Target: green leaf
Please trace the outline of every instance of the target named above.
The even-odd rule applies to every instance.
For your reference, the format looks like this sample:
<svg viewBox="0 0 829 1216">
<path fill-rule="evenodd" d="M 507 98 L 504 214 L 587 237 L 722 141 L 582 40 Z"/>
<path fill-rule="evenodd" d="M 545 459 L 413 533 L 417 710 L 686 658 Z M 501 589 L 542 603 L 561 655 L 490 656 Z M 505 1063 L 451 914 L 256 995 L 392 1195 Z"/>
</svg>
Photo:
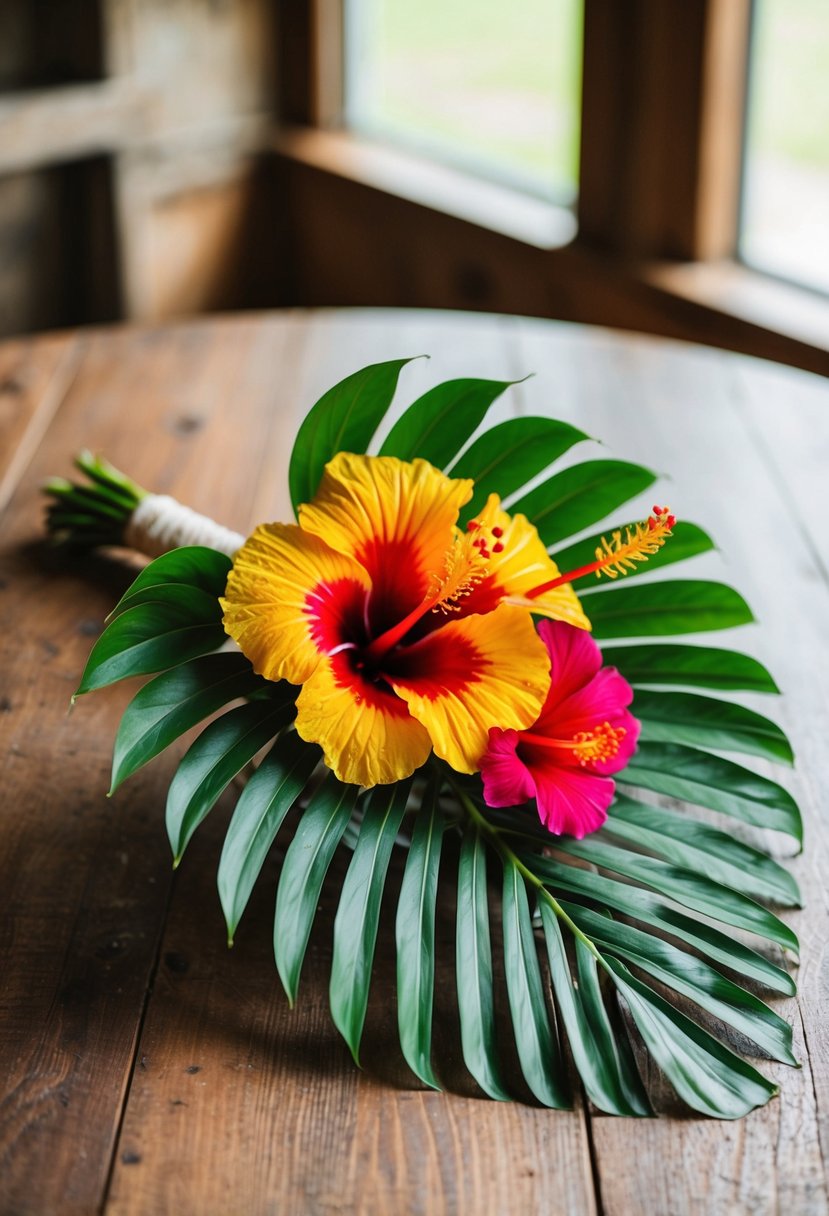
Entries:
<svg viewBox="0 0 829 1216">
<path fill-rule="evenodd" d="M 139 605 L 164 604 L 180 609 L 193 623 L 212 624 L 220 624 L 222 619 L 222 610 L 218 597 L 198 587 L 186 583 L 167 582 L 154 585 L 145 585 L 136 591 L 127 593 L 106 619 L 110 623 L 129 610 Z"/>
<path fill-rule="evenodd" d="M 779 693 L 779 689 L 768 671 L 756 660 L 743 654 L 729 650 L 682 644 L 647 644 L 603 648 L 603 660 L 605 664 L 617 667 L 629 682 L 635 685 L 675 685 L 767 693 Z"/>
<path fill-rule="evenodd" d="M 631 926 L 576 906 L 564 905 L 565 909 L 589 937 L 650 974 L 661 983 L 689 998 L 720 1020 L 740 1031 L 776 1060 L 796 1067 L 797 1062 L 792 1052 L 792 1027 L 755 996 L 726 978 L 708 964 L 662 939 Z"/>
<path fill-rule="evenodd" d="M 606 906 L 680 939 L 715 961 L 721 963 L 745 977 L 759 982 L 773 990 L 792 996 L 797 989 L 790 975 L 761 954 L 712 926 L 678 911 L 647 890 L 535 854 L 521 858 L 550 888 L 555 895 L 564 890 L 587 900 L 595 907 Z"/>
<path fill-rule="evenodd" d="M 582 605 L 593 626 L 593 636 L 598 639 L 665 635 L 725 629 L 748 623 L 754 619 L 746 603 L 738 593 L 726 585 L 702 580 L 672 580 L 629 586 L 614 585 L 601 590 L 580 594 Z"/>
<path fill-rule="evenodd" d="M 497 1100 L 510 1100 L 501 1082 L 495 1031 L 492 960 L 488 908 L 485 844 L 476 828 L 470 824 L 466 829 L 460 855 L 458 876 L 456 942 L 456 972 L 463 1058 L 467 1069 L 484 1092 Z"/>
<path fill-rule="evenodd" d="M 550 546 L 597 522 L 654 483 L 657 475 L 644 467 L 621 461 L 598 460 L 582 462 L 560 472 L 510 506 L 511 514 L 522 513 L 535 525 L 544 544 Z"/>
<path fill-rule="evenodd" d="M 274 926 L 274 950 L 276 965 L 290 1004 L 295 1002 L 301 970 L 324 879 L 353 811 L 360 787 L 340 783 L 330 772 L 309 803 L 286 854 L 278 885 Z"/>
<path fill-rule="evenodd" d="M 411 359 L 399 359 L 368 366 L 352 374 L 324 394 L 308 413 L 299 429 L 290 458 L 289 483 L 292 504 L 296 512 L 301 503 L 310 501 L 315 495 L 326 463 L 341 451 L 361 454 L 365 452 L 374 433 L 389 408 L 396 389 L 400 371 Z"/>
<path fill-rule="evenodd" d="M 618 795 L 600 835 L 607 833 L 655 853 L 680 866 L 705 875 L 738 891 L 787 906 L 800 906 L 800 894 L 797 883 L 788 870 L 762 852 L 739 841 L 732 835 L 695 820 L 686 814 L 662 808 L 648 806 Z"/>
<path fill-rule="evenodd" d="M 248 781 L 238 800 L 225 837 L 218 872 L 218 890 L 227 925 L 229 945 L 232 941 L 268 852 L 287 814 L 303 791 L 310 776 L 319 761 L 321 753 L 317 745 L 306 743 L 294 732 L 284 734 L 274 745 Z"/>
<path fill-rule="evenodd" d="M 208 725 L 191 746 L 183 758 L 169 787 L 166 812 L 167 830 L 177 866 L 193 833 L 209 812 L 230 782 L 293 716 L 296 689 L 286 684 L 288 690 L 280 700 L 256 701 L 231 710 Z"/>
<path fill-rule="evenodd" d="M 546 943 L 553 990 L 575 1064 L 589 1099 L 601 1110 L 615 1115 L 640 1116 L 652 1114 L 644 1088 L 629 1053 L 621 1048 L 613 1031 L 600 993 L 595 958 L 577 941 L 579 981 L 577 986 L 572 978 L 556 913 L 543 898 L 539 905 Z"/>
<path fill-rule="evenodd" d="M 689 1106 L 703 1114 L 722 1119 L 736 1119 L 763 1105 L 777 1093 L 777 1088 L 752 1067 L 660 997 L 616 959 L 607 957 L 605 965 L 625 999 L 634 1021 L 648 1049 L 679 1095 Z"/>
<path fill-rule="evenodd" d="M 431 1038 L 435 969 L 435 907 L 444 823 L 435 785 L 428 789 L 417 815 L 398 902 L 396 923 L 398 1015 L 399 1037 L 405 1059 L 414 1073 L 429 1086 L 440 1089 L 431 1065 Z"/>
<path fill-rule="evenodd" d="M 188 546 L 173 550 L 151 561 L 138 575 L 119 602 L 111 615 L 115 617 L 132 599 L 136 602 L 147 602 L 153 597 L 147 593 L 166 583 L 185 584 L 198 588 L 216 599 L 224 593 L 228 575 L 232 564 L 229 557 L 210 548 L 202 546 Z M 140 592 L 142 598 L 137 600 Z"/>
<path fill-rule="evenodd" d="M 90 653 L 76 696 L 110 685 L 128 677 L 151 674 L 177 666 L 191 659 L 218 649 L 227 638 L 220 623 L 194 623 L 188 610 L 169 604 L 139 604 L 120 615 L 107 626 Z"/>
<path fill-rule="evenodd" d="M 143 687 L 127 706 L 120 723 L 114 749 L 111 794 L 129 776 L 160 753 L 178 737 L 231 701 L 248 695 L 266 683 L 253 672 L 248 658 L 238 653 L 221 653 L 195 659 L 158 676 Z"/>
<path fill-rule="evenodd" d="M 619 780 L 629 785 L 645 788 L 690 802 L 729 815 L 760 828 L 768 828 L 788 833 L 802 845 L 802 821 L 798 807 L 791 795 L 781 786 L 729 760 L 678 744 L 656 743 L 640 743 L 628 766 L 619 775 Z"/>
<path fill-rule="evenodd" d="M 482 421 L 492 403 L 515 382 L 478 379 L 456 379 L 440 384 L 417 399 L 395 424 L 381 448 L 379 454 L 394 456 L 407 461 L 420 457 L 441 470 L 446 467 Z"/>
<path fill-rule="evenodd" d="M 502 500 L 517 491 L 548 467 L 575 444 L 588 438 L 583 432 L 566 423 L 546 418 L 532 416 L 512 419 L 491 428 L 478 438 L 459 458 L 449 472 L 453 478 L 471 478 L 476 482 L 473 498 L 463 511 L 461 519 L 470 518 L 482 508 L 490 493 L 497 493 Z"/>
<path fill-rule="evenodd" d="M 675 743 L 757 755 L 769 760 L 791 764 L 794 757 L 788 739 L 779 726 L 761 715 L 735 703 L 683 692 L 659 692 L 638 690 L 631 709 L 642 724 L 642 741 Z"/>
<path fill-rule="evenodd" d="M 334 926 L 334 946 L 330 985 L 330 1001 L 333 1020 L 351 1050 L 355 1062 L 359 1064 L 359 1048 L 366 1014 L 371 970 L 376 941 L 383 888 L 393 845 L 404 815 L 411 782 L 407 781 L 390 786 L 376 786 L 368 800 L 357 843 L 342 889 Z"/>
<path fill-rule="evenodd" d="M 522 1072 L 531 1091 L 542 1104 L 555 1109 L 568 1109 L 572 1104 L 562 1064 L 558 1042 L 551 1028 L 542 982 L 525 883 L 520 871 L 511 859 L 504 858 L 502 910 L 503 919 L 505 972 L 512 1024 Z"/>
<path fill-rule="evenodd" d="M 661 548 L 644 562 L 627 571 L 626 575 L 620 577 L 627 580 L 714 549 L 714 542 L 699 526 L 686 521 L 678 521 L 672 530 L 672 535 Z M 613 528 L 579 541 L 565 549 L 552 553 L 553 558 L 562 572 L 573 571 L 596 560 L 596 551 L 604 537 L 611 538 L 611 532 L 618 530 Z M 633 529 L 637 520 L 626 526 Z M 621 530 L 624 535 L 624 525 Z"/>
<path fill-rule="evenodd" d="M 798 940 L 792 929 L 771 912 L 748 897 L 699 874 L 679 868 L 663 861 L 589 838 L 579 841 L 562 838 L 556 844 L 561 851 L 650 887 L 685 907 L 701 913 L 711 919 L 745 930 L 795 952 L 799 949 Z"/>
</svg>

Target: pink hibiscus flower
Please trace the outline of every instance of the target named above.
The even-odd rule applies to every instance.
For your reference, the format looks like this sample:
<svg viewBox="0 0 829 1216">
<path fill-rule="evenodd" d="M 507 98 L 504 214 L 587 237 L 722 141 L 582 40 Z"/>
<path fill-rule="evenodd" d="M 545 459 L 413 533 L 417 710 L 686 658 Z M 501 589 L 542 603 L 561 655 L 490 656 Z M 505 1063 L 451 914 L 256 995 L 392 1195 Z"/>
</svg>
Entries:
<svg viewBox="0 0 829 1216">
<path fill-rule="evenodd" d="M 603 667 L 600 648 L 586 631 L 561 622 L 543 621 L 537 628 L 551 659 L 551 685 L 538 720 L 527 730 L 491 728 L 486 752 L 480 762 L 485 802 L 492 807 L 515 806 L 535 797 L 540 818 L 552 834 L 569 834 L 579 839 L 603 826 L 616 786 L 610 775 L 624 768 L 635 749 L 640 725 L 627 708 L 633 696 L 631 687 L 615 668 Z"/>
</svg>

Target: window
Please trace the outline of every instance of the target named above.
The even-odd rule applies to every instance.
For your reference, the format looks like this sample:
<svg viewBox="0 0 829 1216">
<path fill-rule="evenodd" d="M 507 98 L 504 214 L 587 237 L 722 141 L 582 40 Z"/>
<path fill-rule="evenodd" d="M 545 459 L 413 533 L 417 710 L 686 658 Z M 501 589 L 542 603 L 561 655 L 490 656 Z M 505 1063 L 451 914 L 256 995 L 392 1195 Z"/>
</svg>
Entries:
<svg viewBox="0 0 829 1216">
<path fill-rule="evenodd" d="M 829 291 L 829 35 L 829 9 L 826 0 L 755 0 L 751 61 L 740 251 L 744 260 L 755 267 L 824 291 Z"/>
<path fill-rule="evenodd" d="M 582 0 L 517 0 L 510 6 L 499 0 L 418 0 L 346 0 L 346 120 L 353 130 L 412 148 L 480 174 L 514 184 L 559 203 L 572 204 L 577 190 L 581 68 Z"/>
</svg>

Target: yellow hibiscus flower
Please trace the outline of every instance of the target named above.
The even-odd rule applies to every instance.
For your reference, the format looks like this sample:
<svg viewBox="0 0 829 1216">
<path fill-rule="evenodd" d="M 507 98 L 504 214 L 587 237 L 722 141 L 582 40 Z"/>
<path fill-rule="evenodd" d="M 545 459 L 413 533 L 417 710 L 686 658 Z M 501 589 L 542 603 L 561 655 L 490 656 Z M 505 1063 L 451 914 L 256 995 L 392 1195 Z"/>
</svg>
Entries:
<svg viewBox="0 0 829 1216">
<path fill-rule="evenodd" d="M 321 746 L 326 764 L 342 781 L 367 787 L 401 780 L 423 764 L 432 750 L 459 772 L 476 772 L 492 726 L 522 731 L 537 719 L 549 687 L 550 658 L 534 627 L 531 612 L 590 629 L 573 588 L 564 582 L 534 528 L 525 517 L 504 512 L 495 494 L 464 532 L 456 525 L 461 507 L 472 498 L 473 481 L 450 478 L 426 462 L 340 453 L 327 465 L 315 500 L 300 507 L 298 525 L 274 523 L 259 526 L 235 556 L 222 604 L 225 628 L 262 677 L 303 685 L 297 701 L 296 728 L 300 736 Z"/>
</svg>

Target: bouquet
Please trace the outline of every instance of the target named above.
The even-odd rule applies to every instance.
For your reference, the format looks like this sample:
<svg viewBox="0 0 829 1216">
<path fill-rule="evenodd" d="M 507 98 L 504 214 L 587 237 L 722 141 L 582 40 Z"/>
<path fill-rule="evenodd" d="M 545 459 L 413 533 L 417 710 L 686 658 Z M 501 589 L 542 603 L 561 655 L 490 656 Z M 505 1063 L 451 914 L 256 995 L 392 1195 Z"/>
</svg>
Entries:
<svg viewBox="0 0 829 1216">
<path fill-rule="evenodd" d="M 454 886 L 457 998 L 464 1065 L 486 1095 L 506 1099 L 494 1013 L 495 961 L 502 967 L 517 1056 L 529 1090 L 543 1105 L 565 1109 L 572 1098 L 565 1044 L 589 1100 L 603 1112 L 637 1117 L 654 1113 L 635 1059 L 644 1047 L 688 1106 L 708 1116 L 735 1119 L 770 1100 L 777 1088 L 727 1040 L 793 1065 L 791 1027 L 756 992 L 794 993 L 783 952 L 797 953 L 797 937 L 768 905 L 799 906 L 797 883 L 763 848 L 762 828 L 802 839 L 799 809 L 785 788 L 732 758 L 734 753 L 791 764 L 790 743 L 775 723 L 721 693 L 778 691 L 765 667 L 740 652 L 664 639 L 739 626 L 753 619 L 743 597 L 720 582 L 639 577 L 713 548 L 709 535 L 657 503 L 646 518 L 581 535 L 656 481 L 649 469 L 622 461 L 588 460 L 546 473 L 587 435 L 546 417 L 520 417 L 483 430 L 486 411 L 509 384 L 468 378 L 439 384 L 409 406 L 378 443 L 406 359 L 363 368 L 327 392 L 308 413 L 293 446 L 288 479 L 297 522 L 262 523 L 247 540 L 168 498 L 150 494 L 97 456 L 80 455 L 81 482 L 50 481 L 48 528 L 57 541 L 75 546 L 126 545 L 152 558 L 114 609 L 90 655 L 76 697 L 130 677 L 150 676 L 124 712 L 115 740 L 111 791 L 190 729 L 207 722 L 178 765 L 169 788 L 165 818 L 176 867 L 195 831 L 228 788 L 240 789 L 218 864 L 218 889 L 231 943 L 268 853 L 279 833 L 288 842 L 276 890 L 274 960 L 288 999 L 293 1004 L 322 886 L 336 850 L 351 850 L 335 921 L 329 997 L 334 1021 L 358 1063 L 383 894 L 394 849 L 407 853 L 396 911 L 398 1026 L 404 1058 L 421 1083 L 439 1087 L 432 1045 L 438 888 Z M 494 960 L 492 919 L 500 917 L 503 960 Z"/>
</svg>

